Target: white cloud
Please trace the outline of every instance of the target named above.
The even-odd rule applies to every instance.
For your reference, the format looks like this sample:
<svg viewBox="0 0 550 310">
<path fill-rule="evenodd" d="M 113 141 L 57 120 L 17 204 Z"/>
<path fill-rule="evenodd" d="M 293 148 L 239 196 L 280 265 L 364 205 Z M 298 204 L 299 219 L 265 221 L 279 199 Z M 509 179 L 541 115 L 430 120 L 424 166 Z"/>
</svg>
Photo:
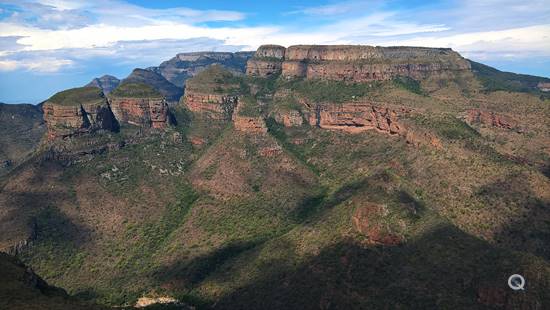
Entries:
<svg viewBox="0 0 550 310">
<path fill-rule="evenodd" d="M 14 67 L 45 72 L 51 72 L 77 64 L 83 60 L 96 57 L 148 61 L 153 65 L 178 52 L 196 50 L 250 50 L 267 43 L 286 45 L 301 44 L 340 44 L 407 45 L 441 47 L 450 47 L 469 57 L 480 59 L 540 56 L 550 57 L 550 24 L 542 17 L 550 15 L 550 7 L 542 0 L 534 0 L 528 5 L 509 0 L 493 0 L 483 1 L 465 0 L 449 9 L 427 9 L 423 11 L 391 10 L 384 8 L 383 1 L 348 1 L 340 3 L 302 9 L 293 13 L 327 17 L 324 22 L 313 22 L 309 20 L 287 26 L 283 25 L 237 26 L 212 27 L 200 23 L 207 21 L 242 21 L 245 15 L 239 12 L 212 10 L 195 10 L 187 8 L 157 9 L 145 8 L 118 0 L 75 1 L 53 0 L 0 0 L 0 3 L 28 6 L 27 17 L 15 16 L 0 21 L 0 47 L 3 39 L 7 48 L 0 51 L 0 68 L 12 71 Z M 43 16 L 32 22 L 22 22 L 26 18 L 43 11 Z M 47 56 L 41 60 L 37 55 Z"/>
<path fill-rule="evenodd" d="M 62 68 L 68 66 L 73 65 L 73 60 L 50 58 L 30 58 L 32 59 L 16 60 L 0 60 L 0 71 L 13 71 L 19 69 L 44 73 L 51 73 L 59 71 Z"/>
</svg>

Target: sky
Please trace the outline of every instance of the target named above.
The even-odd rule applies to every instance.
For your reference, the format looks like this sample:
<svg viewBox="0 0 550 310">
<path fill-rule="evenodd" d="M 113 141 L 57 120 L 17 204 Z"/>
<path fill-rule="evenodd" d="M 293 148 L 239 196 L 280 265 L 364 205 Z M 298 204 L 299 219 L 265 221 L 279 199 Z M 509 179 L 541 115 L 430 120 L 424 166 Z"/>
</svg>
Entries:
<svg viewBox="0 0 550 310">
<path fill-rule="evenodd" d="M 0 102 L 17 103 L 23 102 L 36 103 L 41 102 L 60 90 L 84 85 L 95 77 L 108 74 L 124 79 L 134 68 L 155 66 L 181 52 L 202 51 L 230 51 L 255 50 L 260 44 L 278 44 L 286 46 L 297 44 L 362 44 L 366 45 L 450 47 L 461 53 L 464 57 L 493 66 L 501 70 L 550 77 L 550 0 L 448 0 L 432 1 L 406 0 L 326 1 L 254 0 L 243 1 L 211 0 L 189 1 L 166 0 L 160 1 L 126 0 L 0 0 Z"/>
</svg>

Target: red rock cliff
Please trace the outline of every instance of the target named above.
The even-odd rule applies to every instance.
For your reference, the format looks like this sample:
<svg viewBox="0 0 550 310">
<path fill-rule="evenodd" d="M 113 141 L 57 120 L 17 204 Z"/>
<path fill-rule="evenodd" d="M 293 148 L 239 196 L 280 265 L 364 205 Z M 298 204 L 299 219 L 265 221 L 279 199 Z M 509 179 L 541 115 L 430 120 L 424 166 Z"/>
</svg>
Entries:
<svg viewBox="0 0 550 310">
<path fill-rule="evenodd" d="M 470 64 L 457 53 L 449 49 L 410 47 L 380 47 L 349 45 L 320 46 L 310 45 L 300 45 L 287 48 L 284 53 L 280 52 L 275 53 L 273 46 L 264 46 L 260 47 L 254 57 L 248 61 L 247 75 L 264 77 L 281 72 L 284 77 L 301 77 L 311 79 L 345 80 L 359 82 L 382 80 L 387 80 L 397 76 L 407 76 L 417 79 L 424 78 L 445 71 L 458 71 L 470 69 Z M 277 55 L 277 57 L 265 55 Z M 281 47 L 277 47 L 278 52 Z"/>
<path fill-rule="evenodd" d="M 101 90 L 93 87 L 85 87 L 81 88 L 70 89 L 56 94 L 43 104 L 44 118 L 47 128 L 47 136 L 48 140 L 67 137 L 100 129 L 110 130 L 114 131 L 118 130 L 118 124 Z"/>
<path fill-rule="evenodd" d="M 109 100 L 112 111 L 118 121 L 122 123 L 126 123 L 134 125 L 162 129 L 166 127 L 168 123 L 168 107 L 164 98 L 123 98 L 111 97 Z"/>
</svg>

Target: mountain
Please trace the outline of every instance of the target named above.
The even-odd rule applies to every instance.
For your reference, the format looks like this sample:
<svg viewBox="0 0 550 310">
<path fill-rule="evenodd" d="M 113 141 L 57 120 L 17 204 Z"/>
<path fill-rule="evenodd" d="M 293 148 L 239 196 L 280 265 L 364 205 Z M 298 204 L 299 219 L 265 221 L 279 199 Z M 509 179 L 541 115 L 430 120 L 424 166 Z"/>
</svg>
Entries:
<svg viewBox="0 0 550 310">
<path fill-rule="evenodd" d="M 120 80 L 117 78 L 113 76 L 108 75 L 104 75 L 104 76 L 98 78 L 94 78 L 91 82 L 84 86 L 87 87 L 95 87 L 100 88 L 103 92 L 103 93 L 107 95 L 108 94 L 112 91 L 120 84 Z"/>
<path fill-rule="evenodd" d="M 174 85 L 165 79 L 163 76 L 152 71 L 141 69 L 134 69 L 130 75 L 121 81 L 121 84 L 134 83 L 140 83 L 148 85 L 158 91 L 165 96 L 168 101 L 177 102 L 183 93 L 183 89 Z"/>
<path fill-rule="evenodd" d="M 160 74 L 177 87 L 183 87 L 187 79 L 192 77 L 212 64 L 218 64 L 223 66 L 234 73 L 244 72 L 246 68 L 246 62 L 255 52 L 238 52 L 234 53 L 226 52 L 193 52 L 191 53 L 181 53 L 169 60 L 162 63 L 157 67 L 151 67 L 146 69 Z"/>
<path fill-rule="evenodd" d="M 45 129 L 41 107 L 29 104 L 8 104 L 0 103 L 0 175 L 5 173 L 10 170 L 29 156 L 33 150 L 39 143 L 45 132 Z"/>
<path fill-rule="evenodd" d="M 260 47 L 247 62 L 246 74 L 235 74 L 222 65 L 211 65 L 186 81 L 184 97 L 171 108 L 159 103 L 157 89 L 141 83 L 123 83 L 107 97 L 119 100 L 109 106 L 120 126 L 119 130 L 82 130 L 98 124 L 97 111 L 106 108 L 102 95 L 87 89 L 68 90 L 52 97 L 45 105 L 54 106 L 54 127 L 79 133 L 48 140 L 35 154 L 0 179 L 0 250 L 14 254 L 54 286 L 63 287 L 69 294 L 107 306 L 133 306 L 141 300 L 174 300 L 202 309 L 538 309 L 550 308 L 550 121 L 550 100 L 540 92 L 488 89 L 475 65 L 451 49 L 411 47 L 335 46 L 302 45 L 286 47 L 269 45 Z M 509 275 L 521 273 L 527 282 L 525 291 L 514 291 L 507 286 Z M 65 110 L 77 101 L 83 109 Z M 154 120 L 165 119 L 162 126 L 153 126 Z M 530 77 L 539 83 L 545 83 L 545 78 Z"/>
<path fill-rule="evenodd" d="M 472 61 L 470 61 L 472 68 L 472 70 L 482 83 L 487 90 L 493 91 L 502 90 L 520 92 L 530 92 L 534 93 L 549 92 L 544 90 L 544 88 L 540 86 L 542 85 L 550 83 L 550 78 L 545 78 L 534 76 L 501 71 L 483 64 Z"/>
</svg>

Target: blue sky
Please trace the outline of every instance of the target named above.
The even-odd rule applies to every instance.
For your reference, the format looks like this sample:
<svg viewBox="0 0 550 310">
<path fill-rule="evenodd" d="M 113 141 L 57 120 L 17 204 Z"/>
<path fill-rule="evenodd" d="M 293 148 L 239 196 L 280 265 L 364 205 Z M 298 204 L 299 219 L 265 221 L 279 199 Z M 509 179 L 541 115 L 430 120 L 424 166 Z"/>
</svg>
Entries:
<svg viewBox="0 0 550 310">
<path fill-rule="evenodd" d="M 191 1 L 165 0 L 161 1 L 123 0 L 0 0 L 0 102 L 38 102 L 46 99 L 56 92 L 67 88 L 81 86 L 97 76 L 108 74 L 123 78 L 135 67 L 146 67 L 156 65 L 180 52 L 209 50 L 222 51 L 255 50 L 260 44 L 359 44 L 388 46 L 399 45 L 450 47 L 468 58 L 494 66 L 502 70 L 550 77 L 550 4 L 548 0 L 519 1 L 515 0 L 462 0 L 420 1 L 416 0 L 318 1 L 219 1 L 213 0 Z"/>
</svg>

